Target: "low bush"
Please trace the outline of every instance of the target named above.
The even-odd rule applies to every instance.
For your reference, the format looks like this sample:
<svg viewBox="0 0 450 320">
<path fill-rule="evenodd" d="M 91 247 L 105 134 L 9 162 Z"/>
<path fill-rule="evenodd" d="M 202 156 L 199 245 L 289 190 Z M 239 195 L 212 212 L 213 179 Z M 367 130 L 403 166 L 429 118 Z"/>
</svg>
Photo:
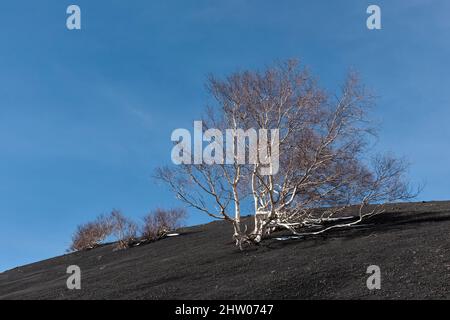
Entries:
<svg viewBox="0 0 450 320">
<path fill-rule="evenodd" d="M 113 230 L 113 226 L 108 218 L 104 216 L 99 216 L 94 222 L 90 222 L 78 226 L 76 231 L 72 238 L 72 243 L 70 247 L 69 251 L 79 251 L 92 249 L 98 246 L 111 234 Z"/>
<path fill-rule="evenodd" d="M 174 230 L 181 227 L 186 217 L 186 211 L 180 207 L 179 208 L 167 210 L 163 209 L 157 209 L 153 212 L 144 217 L 144 223 L 142 227 L 141 236 L 144 241 L 154 241 L 164 237 L 169 233 Z"/>
<path fill-rule="evenodd" d="M 72 243 L 68 251 L 79 251 L 93 249 L 103 243 L 108 237 L 113 236 L 117 242 L 116 249 L 125 249 L 142 242 L 148 242 L 157 240 L 163 238 L 170 232 L 182 226 L 183 221 L 186 217 L 186 211 L 183 209 L 157 209 L 144 218 L 144 224 L 140 227 L 130 219 L 125 216 L 118 210 L 114 210 L 107 216 L 102 215 L 94 221 L 78 226 L 76 231 L 72 238 Z M 139 240 L 138 234 L 139 228 L 141 232 Z"/>
<path fill-rule="evenodd" d="M 136 242 L 137 238 L 137 232 L 138 228 L 136 224 L 131 220 L 123 215 L 119 210 L 113 210 L 110 215 L 110 219 L 112 223 L 113 227 L 112 232 L 115 237 L 116 237 L 117 241 L 117 249 L 123 249 L 127 248 L 131 246 Z"/>
</svg>

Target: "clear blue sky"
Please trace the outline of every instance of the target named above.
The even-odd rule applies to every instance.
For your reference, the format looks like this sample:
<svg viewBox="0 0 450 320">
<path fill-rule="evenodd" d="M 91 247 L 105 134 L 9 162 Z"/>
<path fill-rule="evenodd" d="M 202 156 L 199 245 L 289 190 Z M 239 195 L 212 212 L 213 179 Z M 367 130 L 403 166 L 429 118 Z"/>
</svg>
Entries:
<svg viewBox="0 0 450 320">
<path fill-rule="evenodd" d="M 281 59 L 301 58 L 326 88 L 334 89 L 350 67 L 359 70 L 365 83 L 380 96 L 376 116 L 383 124 L 377 148 L 392 151 L 408 158 L 412 162 L 411 175 L 414 182 L 426 181 L 427 186 L 419 199 L 428 200 L 450 199 L 450 151 L 447 146 L 450 138 L 450 39 L 449 0 L 327 1 L 229 0 L 225 1 L 121 0 L 27 1 L 2 1 L 0 19 L 0 270 L 62 254 L 67 247 L 76 225 L 117 207 L 137 220 L 154 207 L 177 205 L 172 194 L 154 183 L 150 176 L 155 166 L 170 162 L 170 132 L 179 127 L 191 128 L 193 120 L 198 119 L 207 100 L 204 88 L 205 78 L 209 72 L 221 75 L 246 68 L 259 68 Z M 78 4 L 82 11 L 82 31 L 68 31 L 65 26 L 67 5 Z M 382 10 L 382 31 L 369 31 L 366 27 L 366 9 L 369 4 L 378 4 Z M 190 225 L 209 220 L 191 210 Z"/>
</svg>

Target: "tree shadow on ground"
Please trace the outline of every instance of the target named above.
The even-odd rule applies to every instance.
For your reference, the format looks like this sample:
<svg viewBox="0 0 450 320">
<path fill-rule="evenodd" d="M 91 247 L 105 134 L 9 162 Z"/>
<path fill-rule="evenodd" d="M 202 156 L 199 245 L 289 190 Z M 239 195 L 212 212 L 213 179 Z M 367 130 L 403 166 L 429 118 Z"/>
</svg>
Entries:
<svg viewBox="0 0 450 320">
<path fill-rule="evenodd" d="M 398 215 L 391 213 L 382 214 L 368 219 L 364 221 L 359 225 L 351 227 L 338 228 L 330 230 L 322 234 L 302 236 L 298 238 L 287 231 L 282 231 L 274 233 L 263 242 L 263 246 L 268 249 L 280 249 L 292 245 L 297 245 L 302 241 L 307 248 L 325 244 L 333 240 L 350 240 L 396 231 L 419 228 L 423 223 L 436 223 L 450 221 L 450 212 L 433 212 L 431 213 L 416 213 L 405 215 Z M 288 238 L 285 240 L 279 241 L 277 238 Z"/>
</svg>

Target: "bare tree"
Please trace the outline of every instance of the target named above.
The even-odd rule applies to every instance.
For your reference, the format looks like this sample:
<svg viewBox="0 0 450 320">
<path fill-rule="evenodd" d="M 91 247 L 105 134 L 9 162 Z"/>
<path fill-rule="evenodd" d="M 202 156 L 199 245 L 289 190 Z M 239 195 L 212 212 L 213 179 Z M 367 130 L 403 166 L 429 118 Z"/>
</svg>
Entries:
<svg viewBox="0 0 450 320">
<path fill-rule="evenodd" d="M 157 209 L 144 217 L 144 223 L 142 227 L 142 238 L 146 241 L 154 241 L 163 238 L 176 229 L 181 227 L 183 221 L 186 217 L 186 210 L 181 208 L 177 208 L 175 209 Z"/>
<path fill-rule="evenodd" d="M 376 133 L 376 126 L 370 121 L 369 112 L 373 104 L 373 98 L 360 83 L 355 73 L 350 73 L 338 95 L 330 95 L 320 88 L 306 69 L 301 69 L 296 61 L 289 61 L 261 72 L 247 71 L 233 74 L 223 80 L 210 77 L 208 84 L 209 92 L 216 102 L 215 106 L 209 107 L 204 120 L 206 130 L 213 127 L 222 130 L 231 129 L 234 134 L 233 143 L 236 158 L 239 146 L 251 153 L 255 151 L 245 137 L 253 129 L 267 133 L 277 128 L 276 143 L 260 137 L 256 161 L 224 163 L 181 164 L 177 166 L 158 168 L 156 176 L 166 182 L 174 191 L 179 199 L 214 218 L 230 221 L 234 227 L 234 238 L 240 247 L 243 243 L 260 242 L 262 237 L 275 228 L 285 228 L 296 234 L 317 233 L 340 227 L 348 227 L 383 211 L 382 204 L 388 201 L 408 200 L 414 196 L 405 177 L 407 166 L 405 162 L 390 155 L 374 156 L 372 161 L 367 161 L 371 139 Z M 241 213 L 244 203 L 250 202 L 254 209 L 254 229 L 250 231 L 247 226 L 241 226 Z M 351 205 L 359 205 L 358 215 L 346 216 L 344 212 Z M 279 170 L 267 162 L 267 157 L 276 157 L 279 161 Z M 321 211 L 320 207 L 330 208 Z M 379 206 L 368 206 L 374 203 Z"/>
<path fill-rule="evenodd" d="M 104 216 L 99 216 L 95 221 L 91 222 L 78 226 L 76 231 L 72 239 L 72 243 L 68 251 L 79 251 L 92 249 L 98 246 L 111 234 L 113 230 L 113 226 L 108 218 Z"/>
<path fill-rule="evenodd" d="M 123 215 L 119 210 L 113 210 L 110 215 L 109 218 L 113 227 L 112 231 L 113 235 L 117 238 L 117 249 L 124 249 L 130 247 L 136 241 L 138 228 L 136 224 L 131 220 Z"/>
</svg>

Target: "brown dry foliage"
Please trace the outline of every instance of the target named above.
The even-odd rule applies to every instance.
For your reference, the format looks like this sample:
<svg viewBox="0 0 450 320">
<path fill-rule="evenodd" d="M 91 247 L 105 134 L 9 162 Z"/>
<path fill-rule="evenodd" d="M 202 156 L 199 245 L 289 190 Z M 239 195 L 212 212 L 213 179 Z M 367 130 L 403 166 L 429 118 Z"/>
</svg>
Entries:
<svg viewBox="0 0 450 320">
<path fill-rule="evenodd" d="M 108 218 L 104 216 L 99 216 L 95 221 L 84 224 L 78 226 L 76 231 L 72 238 L 72 243 L 68 251 L 79 251 L 92 249 L 100 245 L 112 232 L 113 226 Z"/>
<path fill-rule="evenodd" d="M 157 209 L 151 213 L 144 217 L 144 224 L 139 228 L 137 224 L 125 216 L 118 210 L 114 210 L 107 216 L 101 215 L 95 221 L 84 224 L 78 226 L 76 231 L 72 238 L 72 243 L 68 251 L 80 251 L 92 249 L 99 246 L 104 240 L 110 236 L 114 236 L 117 242 L 116 249 L 125 249 L 141 242 L 138 238 L 138 230 L 141 229 L 141 237 L 144 242 L 154 241 L 163 238 L 170 232 L 182 226 L 182 223 L 186 217 L 186 210 L 179 208 L 166 210 L 164 209 Z"/>
<path fill-rule="evenodd" d="M 186 217 L 186 212 L 183 208 L 167 209 L 157 209 L 153 212 L 144 217 L 144 224 L 142 227 L 142 236 L 143 240 L 148 241 L 154 241 L 162 238 L 166 236 L 169 232 L 181 227 L 183 222 Z"/>
<path fill-rule="evenodd" d="M 117 249 L 124 249 L 128 248 L 133 245 L 137 238 L 137 232 L 138 228 L 136 224 L 130 219 L 126 217 L 118 210 L 113 210 L 110 215 L 110 219 L 112 223 L 113 227 L 112 233 L 116 237 L 117 241 Z"/>
</svg>

